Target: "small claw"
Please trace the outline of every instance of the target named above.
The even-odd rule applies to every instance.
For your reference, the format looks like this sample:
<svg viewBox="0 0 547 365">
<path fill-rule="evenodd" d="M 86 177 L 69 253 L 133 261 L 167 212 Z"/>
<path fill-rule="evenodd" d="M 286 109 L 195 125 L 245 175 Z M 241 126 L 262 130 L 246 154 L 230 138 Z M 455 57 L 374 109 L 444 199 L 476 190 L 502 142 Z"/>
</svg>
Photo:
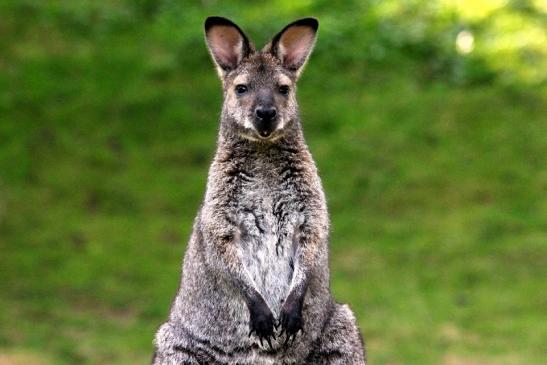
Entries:
<svg viewBox="0 0 547 365">
<path fill-rule="evenodd" d="M 292 337 L 291 344 L 290 343 L 291 347 L 293 345 L 296 338 L 296 332 Z"/>
<path fill-rule="evenodd" d="M 253 335 L 252 334 L 254 331 L 252 328 L 249 332 L 248 336 L 249 338 Z"/>
<path fill-rule="evenodd" d="M 284 342 L 284 345 L 282 346 L 287 346 L 288 342 L 289 342 L 290 336 L 288 333 Z"/>
<path fill-rule="evenodd" d="M 262 336 L 259 336 L 260 344 L 262 348 L 263 346 L 263 340 Z"/>
<path fill-rule="evenodd" d="M 269 345 L 270 349 L 273 349 L 272 343 L 271 342 L 270 337 L 266 337 L 268 345 Z"/>
</svg>

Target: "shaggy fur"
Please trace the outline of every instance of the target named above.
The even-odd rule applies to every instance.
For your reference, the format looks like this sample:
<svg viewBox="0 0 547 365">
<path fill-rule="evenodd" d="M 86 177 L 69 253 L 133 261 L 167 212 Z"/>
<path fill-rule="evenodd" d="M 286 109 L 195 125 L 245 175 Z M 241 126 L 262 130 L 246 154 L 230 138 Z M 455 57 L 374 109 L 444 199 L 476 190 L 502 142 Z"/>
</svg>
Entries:
<svg viewBox="0 0 547 365">
<path fill-rule="evenodd" d="M 196 218 L 184 260 L 179 291 L 171 307 L 169 318 L 158 330 L 155 341 L 156 349 L 153 365 L 206 364 L 365 364 L 363 345 L 353 314 L 348 306 L 336 303 L 331 296 L 329 284 L 328 249 L 329 220 L 324 194 L 314 161 L 304 141 L 295 93 L 297 79 L 313 47 L 318 22 L 310 17 L 287 25 L 262 51 L 256 51 L 239 27 L 225 18 L 213 17 L 207 19 L 205 26 L 207 43 L 223 83 L 224 100 L 216 155 L 210 168 L 205 199 Z"/>
</svg>

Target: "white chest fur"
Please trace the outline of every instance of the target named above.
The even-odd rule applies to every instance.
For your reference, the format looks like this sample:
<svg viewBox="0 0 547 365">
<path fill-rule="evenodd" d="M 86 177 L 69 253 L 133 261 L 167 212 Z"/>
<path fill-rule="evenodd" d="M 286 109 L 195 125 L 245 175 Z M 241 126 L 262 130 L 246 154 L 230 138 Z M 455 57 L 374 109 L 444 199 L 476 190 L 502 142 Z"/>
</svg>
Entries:
<svg viewBox="0 0 547 365">
<path fill-rule="evenodd" d="M 266 194 L 251 200 L 253 206 L 243 208 L 238 216 L 241 230 L 241 235 L 238 249 L 245 269 L 255 286 L 265 299 L 275 316 L 278 316 L 284 300 L 289 290 L 294 270 L 294 262 L 295 246 L 293 240 L 296 223 L 296 216 L 291 219 L 291 215 L 280 216 L 273 213 L 272 199 Z"/>
</svg>

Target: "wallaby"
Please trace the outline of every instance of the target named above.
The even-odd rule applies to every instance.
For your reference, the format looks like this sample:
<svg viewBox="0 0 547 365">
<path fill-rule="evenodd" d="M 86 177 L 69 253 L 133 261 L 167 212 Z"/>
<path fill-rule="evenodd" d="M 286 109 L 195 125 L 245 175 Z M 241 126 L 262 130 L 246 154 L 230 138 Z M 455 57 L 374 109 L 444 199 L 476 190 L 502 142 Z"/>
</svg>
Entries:
<svg viewBox="0 0 547 365">
<path fill-rule="evenodd" d="M 183 263 L 180 287 L 171 307 L 168 321 L 161 326 L 156 334 L 153 364 L 365 364 L 364 348 L 354 315 L 348 306 L 336 303 L 331 296 L 329 278 L 328 255 L 329 220 L 324 194 L 315 164 L 304 140 L 296 98 L 296 83 L 315 43 L 318 21 L 313 18 L 305 18 L 289 24 L 258 52 L 239 27 L 229 20 L 221 17 L 208 17 L 205 22 L 206 42 L 222 81 L 224 98 L 216 153 L 209 172 L 205 198 L 195 221 Z"/>
</svg>

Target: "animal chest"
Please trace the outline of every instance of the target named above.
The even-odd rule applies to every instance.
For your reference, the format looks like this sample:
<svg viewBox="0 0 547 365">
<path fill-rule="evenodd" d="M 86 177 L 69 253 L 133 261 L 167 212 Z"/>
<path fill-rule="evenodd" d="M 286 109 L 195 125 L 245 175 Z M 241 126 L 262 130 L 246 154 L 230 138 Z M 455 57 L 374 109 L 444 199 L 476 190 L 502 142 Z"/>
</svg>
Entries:
<svg viewBox="0 0 547 365">
<path fill-rule="evenodd" d="M 245 269 L 268 304 L 273 312 L 277 315 L 289 290 L 294 268 L 294 256 L 298 244 L 295 235 L 299 224 L 301 220 L 297 202 L 289 189 L 285 189 L 279 185 L 254 183 L 250 182 L 242 187 L 237 213 L 237 219 L 240 230 L 239 251 Z"/>
</svg>

